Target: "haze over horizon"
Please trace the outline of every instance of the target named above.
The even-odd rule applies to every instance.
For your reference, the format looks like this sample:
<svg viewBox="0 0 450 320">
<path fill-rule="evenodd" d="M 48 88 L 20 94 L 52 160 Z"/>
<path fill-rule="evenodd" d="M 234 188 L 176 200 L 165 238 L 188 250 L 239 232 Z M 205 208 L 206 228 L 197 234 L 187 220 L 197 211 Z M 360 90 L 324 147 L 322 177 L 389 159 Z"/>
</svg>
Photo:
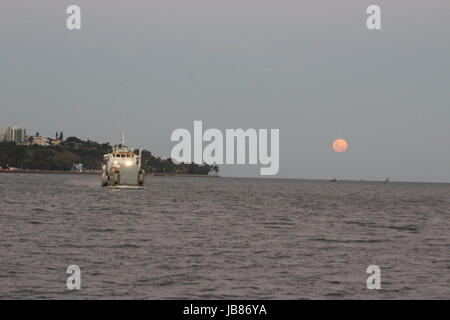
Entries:
<svg viewBox="0 0 450 320">
<path fill-rule="evenodd" d="M 213 1 L 202 0 L 146 1 L 131 0 L 124 3 L 80 0 L 72 1 L 45 0 L 34 3 L 20 0 L 3 4 L 0 21 L 1 65 L 0 86 L 1 90 L 0 129 L 10 125 L 24 125 L 30 133 L 53 137 L 56 131 L 63 130 L 65 135 L 105 142 L 118 143 L 122 127 L 126 129 L 130 145 L 146 148 L 156 155 L 169 156 L 174 143 L 170 141 L 171 132 L 178 128 L 193 129 L 193 120 L 202 120 L 205 129 L 264 128 L 280 128 L 280 165 L 279 178 L 378 180 L 450 182 L 450 2 L 442 0 L 423 1 L 352 0 L 344 1 L 243 0 Z M 82 8 L 82 31 L 68 31 L 65 25 L 66 7 L 75 3 Z M 259 165 L 221 166 L 221 176 L 259 176 Z M 366 8 L 373 3 L 382 8 L 382 30 L 370 31 L 366 28 Z M 344 153 L 335 153 L 330 146 L 338 138 L 347 139 L 350 148 Z"/>
</svg>

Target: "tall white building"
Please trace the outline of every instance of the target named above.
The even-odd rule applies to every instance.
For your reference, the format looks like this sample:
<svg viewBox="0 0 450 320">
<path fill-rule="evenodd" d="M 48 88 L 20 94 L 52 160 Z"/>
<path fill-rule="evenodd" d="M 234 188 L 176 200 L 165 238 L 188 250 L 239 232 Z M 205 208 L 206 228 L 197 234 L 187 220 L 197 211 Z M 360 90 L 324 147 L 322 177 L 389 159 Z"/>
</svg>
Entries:
<svg viewBox="0 0 450 320">
<path fill-rule="evenodd" d="M 6 128 L 4 133 L 4 137 L 3 137 L 5 142 L 11 142 L 22 143 L 26 142 L 26 130 L 24 127 L 16 126 L 13 126 Z"/>
</svg>

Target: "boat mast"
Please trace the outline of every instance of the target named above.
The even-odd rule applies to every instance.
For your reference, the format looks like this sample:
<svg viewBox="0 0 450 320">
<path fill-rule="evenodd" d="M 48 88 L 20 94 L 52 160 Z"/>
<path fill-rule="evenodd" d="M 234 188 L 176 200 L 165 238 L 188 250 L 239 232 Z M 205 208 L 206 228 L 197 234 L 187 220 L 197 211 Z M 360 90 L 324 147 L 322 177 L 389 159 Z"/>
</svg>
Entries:
<svg viewBox="0 0 450 320">
<path fill-rule="evenodd" d="M 121 139 L 122 149 L 125 145 L 125 131 L 126 130 L 122 129 L 122 135 Z"/>
</svg>

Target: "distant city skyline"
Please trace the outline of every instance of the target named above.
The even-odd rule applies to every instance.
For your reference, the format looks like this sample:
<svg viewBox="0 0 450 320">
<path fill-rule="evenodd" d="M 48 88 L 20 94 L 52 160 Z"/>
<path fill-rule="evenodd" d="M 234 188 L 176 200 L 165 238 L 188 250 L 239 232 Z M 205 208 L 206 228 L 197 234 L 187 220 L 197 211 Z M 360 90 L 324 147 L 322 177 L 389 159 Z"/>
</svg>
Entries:
<svg viewBox="0 0 450 320">
<path fill-rule="evenodd" d="M 132 0 L 125 3 L 80 0 L 75 3 L 82 8 L 82 30 L 66 30 L 66 11 L 70 1 L 43 0 L 35 3 L 7 2 L 2 9 L 4 14 L 0 22 L 0 38 L 2 42 L 2 70 L 0 84 L 2 89 L 1 128 L 15 123 L 26 127 L 29 133 L 52 137 L 56 131 L 64 130 L 65 135 L 104 142 L 119 143 L 121 129 L 125 127 L 130 145 L 147 149 L 158 155 L 169 157 L 172 146 L 170 135 L 176 128 L 192 128 L 193 120 L 202 120 L 207 128 L 276 128 L 280 131 L 280 178 L 378 180 L 450 182 L 450 91 L 448 87 L 450 80 L 450 7 L 448 1 L 438 0 L 429 3 L 417 0 L 379 1 L 272 1 L 260 0 L 141 2 Z M 382 29 L 370 31 L 366 28 L 367 6 L 378 4 L 382 11 Z M 258 166 L 221 166 L 222 176 L 259 176 Z M 349 143 L 347 152 L 336 153 L 331 146 L 336 139 L 344 139 Z"/>
<path fill-rule="evenodd" d="M 0 128 L 0 142 L 13 142 L 24 143 L 26 140 L 27 135 L 26 130 L 26 128 L 21 126 L 9 126 L 5 128 L 4 129 Z"/>
</svg>

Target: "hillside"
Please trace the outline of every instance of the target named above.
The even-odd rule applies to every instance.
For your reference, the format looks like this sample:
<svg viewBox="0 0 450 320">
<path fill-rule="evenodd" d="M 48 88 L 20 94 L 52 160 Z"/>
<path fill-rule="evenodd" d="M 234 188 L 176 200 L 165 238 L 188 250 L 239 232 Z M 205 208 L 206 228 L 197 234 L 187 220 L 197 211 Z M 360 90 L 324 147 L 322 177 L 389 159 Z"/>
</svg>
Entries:
<svg viewBox="0 0 450 320">
<path fill-rule="evenodd" d="M 41 146 L 35 145 L 29 146 L 12 143 L 0 143 L 0 166 L 4 168 L 11 167 L 15 167 L 20 169 L 37 170 L 45 170 L 70 171 L 75 163 L 82 163 L 85 170 L 100 170 L 103 155 L 108 153 L 112 150 L 112 146 L 108 143 L 101 144 L 93 141 L 83 141 L 75 137 L 70 137 L 59 145 L 53 146 Z M 168 174 L 184 174 L 207 175 L 211 171 L 218 172 L 218 167 L 205 164 L 201 165 L 193 164 L 174 164 L 171 159 L 164 159 L 153 156 L 151 152 L 147 150 L 143 150 L 142 157 L 142 165 L 147 173 Z"/>
</svg>

